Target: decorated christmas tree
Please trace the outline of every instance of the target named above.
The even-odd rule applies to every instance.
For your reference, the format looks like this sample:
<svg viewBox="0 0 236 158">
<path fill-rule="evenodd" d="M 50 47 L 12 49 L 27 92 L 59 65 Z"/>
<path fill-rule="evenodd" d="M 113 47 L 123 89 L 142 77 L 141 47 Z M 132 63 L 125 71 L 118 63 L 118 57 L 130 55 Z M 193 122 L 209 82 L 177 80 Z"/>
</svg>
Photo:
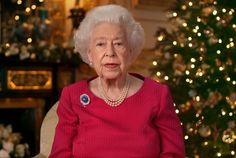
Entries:
<svg viewBox="0 0 236 158">
<path fill-rule="evenodd" d="M 78 65 L 81 61 L 78 54 L 74 50 L 74 49 L 65 39 L 65 29 L 61 26 L 65 25 L 65 18 L 63 14 L 56 3 L 54 7 L 53 7 L 48 4 L 54 3 L 46 0 L 3 0 L 0 4 L 0 9 L 2 14 L 0 41 L 0 61 L 4 60 L 23 61 L 23 60 L 32 62 L 53 63 L 73 64 Z M 85 12 L 78 12 L 78 8 L 73 9 L 72 15 L 70 17 L 73 21 L 77 20 L 77 28 L 81 19 L 83 19 Z"/>
<path fill-rule="evenodd" d="M 160 27 L 156 33 L 157 42 L 155 49 L 155 57 L 151 71 L 154 78 L 160 82 L 166 82 L 170 87 L 176 107 L 176 112 L 179 116 L 182 122 L 184 132 L 184 136 L 186 148 L 186 157 L 193 158 L 213 158 L 217 157 L 232 158 L 236 158 L 236 63 L 236 49 L 235 45 L 236 37 L 236 18 L 233 3 L 225 1 L 225 2 L 213 0 L 182 0 L 177 3 L 175 9 L 168 13 L 170 23 L 173 28 L 169 30 Z"/>
</svg>

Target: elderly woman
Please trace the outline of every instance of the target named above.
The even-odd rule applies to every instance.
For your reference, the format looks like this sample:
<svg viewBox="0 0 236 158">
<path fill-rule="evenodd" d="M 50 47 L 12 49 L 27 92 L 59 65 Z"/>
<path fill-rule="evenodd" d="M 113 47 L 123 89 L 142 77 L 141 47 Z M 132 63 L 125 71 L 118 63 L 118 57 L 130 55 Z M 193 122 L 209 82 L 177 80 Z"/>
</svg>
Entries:
<svg viewBox="0 0 236 158">
<path fill-rule="evenodd" d="M 117 5 L 106 5 L 97 7 L 89 12 L 81 24 L 78 30 L 75 34 L 75 48 L 80 52 L 81 58 L 93 68 L 95 69 L 97 76 L 88 80 L 84 80 L 64 88 L 62 92 L 57 112 L 58 112 L 59 121 L 57 126 L 53 145 L 50 158 L 153 158 L 184 158 L 184 148 L 181 125 L 174 108 L 170 93 L 167 87 L 150 79 L 137 74 L 128 73 L 128 68 L 141 51 L 144 41 L 144 32 L 141 26 L 137 23 L 126 9 Z"/>
</svg>

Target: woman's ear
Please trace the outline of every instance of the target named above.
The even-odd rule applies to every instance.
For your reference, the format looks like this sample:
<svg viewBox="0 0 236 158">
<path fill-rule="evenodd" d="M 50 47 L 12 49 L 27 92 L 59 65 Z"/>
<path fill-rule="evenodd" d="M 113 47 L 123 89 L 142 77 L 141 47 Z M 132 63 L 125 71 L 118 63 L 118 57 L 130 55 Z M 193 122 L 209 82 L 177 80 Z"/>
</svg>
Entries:
<svg viewBox="0 0 236 158">
<path fill-rule="evenodd" d="M 91 67 L 92 63 L 92 57 L 90 49 L 89 49 L 87 53 L 89 64 Z"/>
</svg>

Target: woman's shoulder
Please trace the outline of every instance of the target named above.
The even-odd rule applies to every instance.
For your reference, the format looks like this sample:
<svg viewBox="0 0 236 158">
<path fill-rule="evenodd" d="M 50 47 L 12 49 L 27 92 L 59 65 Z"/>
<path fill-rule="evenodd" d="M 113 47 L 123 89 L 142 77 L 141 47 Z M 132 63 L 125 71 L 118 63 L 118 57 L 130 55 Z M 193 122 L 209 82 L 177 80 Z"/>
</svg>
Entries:
<svg viewBox="0 0 236 158">
<path fill-rule="evenodd" d="M 143 75 L 134 73 L 131 73 L 133 76 L 144 81 L 145 85 L 151 88 L 151 87 L 154 88 L 158 88 L 158 89 L 162 88 L 160 89 L 164 88 L 165 89 L 169 87 L 164 83 L 162 83 L 153 79 L 150 77 L 144 77 Z"/>
<path fill-rule="evenodd" d="M 64 87 L 63 89 L 67 89 L 67 91 L 71 91 L 74 92 L 83 90 L 87 89 L 88 85 L 87 84 L 88 80 L 81 80 L 76 82 L 75 82 Z"/>
</svg>

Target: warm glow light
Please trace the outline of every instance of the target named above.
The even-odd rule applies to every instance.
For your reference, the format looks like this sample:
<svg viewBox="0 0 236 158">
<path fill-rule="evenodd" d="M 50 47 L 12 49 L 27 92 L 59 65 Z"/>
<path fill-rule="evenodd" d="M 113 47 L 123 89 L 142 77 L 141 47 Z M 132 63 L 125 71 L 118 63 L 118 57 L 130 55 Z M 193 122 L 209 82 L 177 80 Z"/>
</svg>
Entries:
<svg viewBox="0 0 236 158">
<path fill-rule="evenodd" d="M 188 40 L 191 41 L 192 39 L 192 37 L 188 37 Z"/>
<path fill-rule="evenodd" d="M 172 17 L 174 17 L 178 16 L 177 15 L 176 11 L 175 13 L 174 11 L 172 15 L 174 16 Z"/>
<path fill-rule="evenodd" d="M 229 116 L 233 116 L 233 113 L 231 112 L 230 111 Z"/>
<path fill-rule="evenodd" d="M 231 42 L 230 45 L 230 47 L 234 47 L 234 42 Z"/>
<path fill-rule="evenodd" d="M 217 50 L 217 54 L 221 54 L 221 51 L 219 50 Z"/>
<path fill-rule="evenodd" d="M 177 45 L 177 41 L 173 41 L 173 45 Z"/>
<path fill-rule="evenodd" d="M 157 76 L 161 76 L 161 72 L 157 72 L 156 74 Z"/>
<path fill-rule="evenodd" d="M 201 18 L 199 17 L 197 17 L 197 22 L 201 22 Z"/>
<path fill-rule="evenodd" d="M 213 15 L 217 15 L 217 10 L 214 10 L 213 13 Z"/>
<path fill-rule="evenodd" d="M 235 151 L 231 151 L 231 155 L 235 155 Z"/>
<path fill-rule="evenodd" d="M 188 5 L 191 6 L 194 4 L 191 2 L 189 2 Z"/>
<path fill-rule="evenodd" d="M 20 5 L 22 4 L 22 0 L 17 0 L 17 4 Z"/>
<path fill-rule="evenodd" d="M 222 43 L 222 39 L 220 39 L 219 38 L 218 43 Z"/>
<path fill-rule="evenodd" d="M 217 157 L 221 157 L 222 155 L 219 151 L 217 154 Z"/>
<path fill-rule="evenodd" d="M 27 41 L 29 43 L 33 42 L 32 41 L 32 38 L 28 38 Z"/>
<path fill-rule="evenodd" d="M 226 13 L 226 9 L 224 7 L 222 10 L 223 13 Z"/>
<path fill-rule="evenodd" d="M 202 61 L 203 59 L 202 55 L 200 58 L 199 56 L 199 60 Z"/>
<path fill-rule="evenodd" d="M 36 5 L 32 5 L 31 8 L 33 10 L 37 9 L 36 8 Z"/>
<path fill-rule="evenodd" d="M 236 85 L 236 81 L 232 81 L 232 84 L 235 85 Z"/>
<path fill-rule="evenodd" d="M 186 5 L 183 5 L 181 6 L 182 10 L 186 10 L 187 9 Z"/>
<path fill-rule="evenodd" d="M 164 36 L 160 35 L 162 36 L 160 36 L 156 39 L 158 39 L 158 41 L 162 41 L 164 38 Z"/>
<path fill-rule="evenodd" d="M 39 0 L 39 2 L 44 2 L 44 0 Z"/>
<path fill-rule="evenodd" d="M 196 34 L 198 35 L 196 36 L 199 36 L 200 38 L 201 34 L 200 32 Z"/>
<path fill-rule="evenodd" d="M 195 61 L 196 63 L 196 59 L 195 58 L 191 58 L 190 61 L 194 63 Z"/>
<path fill-rule="evenodd" d="M 18 16 L 20 15 L 16 15 L 15 18 L 16 21 L 18 21 L 20 17 Z"/>
<path fill-rule="evenodd" d="M 31 10 L 28 6 L 25 10 L 28 14 Z"/>
<path fill-rule="evenodd" d="M 190 48 L 194 45 L 191 43 L 188 44 Z"/>
<path fill-rule="evenodd" d="M 187 23 L 185 23 L 181 24 L 185 27 L 187 27 Z"/>
<path fill-rule="evenodd" d="M 153 64 L 155 67 L 157 65 L 157 61 L 153 61 L 152 65 Z"/>
<path fill-rule="evenodd" d="M 206 146 L 209 144 L 207 143 L 209 142 L 205 141 L 204 144 Z"/>
<path fill-rule="evenodd" d="M 217 16 L 216 19 L 218 21 L 221 19 L 219 18 L 221 17 Z"/>
<path fill-rule="evenodd" d="M 184 45 L 182 42 L 180 45 L 183 49 Z"/>
<path fill-rule="evenodd" d="M 186 134 L 184 137 L 185 140 L 188 140 L 189 138 L 188 134 L 187 136 Z"/>
<path fill-rule="evenodd" d="M 192 69 L 196 67 L 195 66 L 194 64 L 190 64 L 192 65 L 190 66 Z"/>
<path fill-rule="evenodd" d="M 167 76 L 164 77 L 165 80 L 169 80 L 169 77 Z"/>
<path fill-rule="evenodd" d="M 179 114 L 179 110 L 177 108 L 175 111 L 176 114 Z"/>
<path fill-rule="evenodd" d="M 232 79 L 229 77 L 227 77 L 226 80 L 229 81 Z"/>
<path fill-rule="evenodd" d="M 187 75 L 191 74 L 190 73 L 190 71 L 186 70 L 185 73 Z"/>
<path fill-rule="evenodd" d="M 233 24 L 232 27 L 235 28 L 236 28 L 236 24 Z"/>
<path fill-rule="evenodd" d="M 196 102 L 197 100 L 199 103 L 200 99 L 200 96 L 196 96 L 195 100 L 196 98 Z"/>
<path fill-rule="evenodd" d="M 219 67 L 219 70 L 222 71 L 224 70 L 224 67 L 220 66 L 222 67 Z"/>
<path fill-rule="evenodd" d="M 221 113 L 224 117 L 226 114 L 227 113 L 223 110 L 222 109 Z"/>
<path fill-rule="evenodd" d="M 198 118 L 200 115 L 198 112 L 195 116 Z"/>
<path fill-rule="evenodd" d="M 229 38 L 229 42 L 230 40 L 232 43 L 233 39 L 234 38 Z"/>
<path fill-rule="evenodd" d="M 11 44 L 7 43 L 6 42 L 5 47 L 9 48 L 7 47 L 10 47 L 10 45 Z"/>
</svg>

